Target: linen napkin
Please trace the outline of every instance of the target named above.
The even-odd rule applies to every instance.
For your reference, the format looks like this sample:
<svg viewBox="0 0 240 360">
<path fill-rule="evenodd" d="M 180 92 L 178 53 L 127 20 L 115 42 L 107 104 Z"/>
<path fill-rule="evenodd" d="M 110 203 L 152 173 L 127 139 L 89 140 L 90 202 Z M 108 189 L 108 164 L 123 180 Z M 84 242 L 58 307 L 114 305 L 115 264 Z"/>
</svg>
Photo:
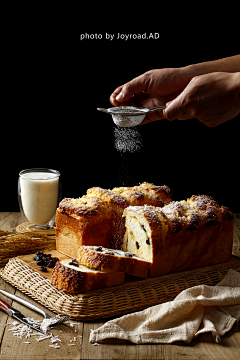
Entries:
<svg viewBox="0 0 240 360">
<path fill-rule="evenodd" d="M 160 343 L 171 343 L 175 341 L 182 341 L 189 343 L 201 333 L 211 332 L 215 342 L 220 342 L 223 335 L 231 329 L 235 322 L 238 322 L 240 318 L 240 273 L 234 270 L 230 269 L 224 278 L 215 286 L 201 285 L 189 288 L 183 291 L 172 301 L 150 307 L 145 310 L 122 316 L 122 317 L 109 321 L 97 329 L 92 331 L 89 339 L 90 343 L 107 343 L 108 339 L 123 339 L 137 344 Z"/>
</svg>

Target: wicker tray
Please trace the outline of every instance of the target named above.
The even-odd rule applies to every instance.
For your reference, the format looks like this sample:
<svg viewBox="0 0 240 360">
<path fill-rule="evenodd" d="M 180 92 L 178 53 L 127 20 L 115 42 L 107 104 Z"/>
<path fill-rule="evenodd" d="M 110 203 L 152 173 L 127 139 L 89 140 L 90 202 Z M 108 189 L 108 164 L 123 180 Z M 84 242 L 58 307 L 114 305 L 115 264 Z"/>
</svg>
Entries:
<svg viewBox="0 0 240 360">
<path fill-rule="evenodd" d="M 184 272 L 140 280 L 134 277 L 126 277 L 126 281 L 123 285 L 110 288 L 89 291 L 88 293 L 74 295 L 59 290 L 50 283 L 51 271 L 46 275 L 38 271 L 34 261 L 31 261 L 33 255 L 26 255 L 10 259 L 5 268 L 0 270 L 0 276 L 5 280 L 40 303 L 44 306 L 56 313 L 69 316 L 73 319 L 85 321 L 89 320 L 105 318 L 137 311 L 154 305 L 172 300 L 183 290 L 190 287 L 202 284 L 213 285 L 217 284 L 225 275 L 230 267 L 240 272 L 240 258 L 233 256 L 230 262 Z M 61 259 L 61 254 L 50 251 L 55 254 Z"/>
</svg>

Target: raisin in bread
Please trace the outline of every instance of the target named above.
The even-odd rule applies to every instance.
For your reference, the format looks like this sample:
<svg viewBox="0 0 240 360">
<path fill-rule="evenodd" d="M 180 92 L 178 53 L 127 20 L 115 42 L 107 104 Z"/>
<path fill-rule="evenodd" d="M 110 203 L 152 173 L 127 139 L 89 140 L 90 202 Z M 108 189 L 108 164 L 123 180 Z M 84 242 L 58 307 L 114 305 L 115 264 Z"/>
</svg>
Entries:
<svg viewBox="0 0 240 360">
<path fill-rule="evenodd" d="M 231 259 L 233 238 L 233 218 L 232 214 L 228 208 L 221 206 L 209 196 L 193 196 L 185 201 L 173 202 L 161 208 L 150 206 L 131 206 L 124 210 L 124 214 L 126 221 L 126 231 L 122 250 L 134 253 L 139 257 L 150 262 L 149 273 L 150 277 L 158 276 L 172 272 L 176 272 L 212 265 L 229 261 Z"/>
<path fill-rule="evenodd" d="M 148 273 L 148 268 L 150 263 L 135 256 L 134 254 L 120 250 L 111 249 L 105 248 L 101 246 L 96 247 L 94 246 L 80 246 L 78 253 L 78 262 L 91 268 L 103 270 L 109 270 L 119 272 L 124 272 L 124 273 L 143 278 L 146 278 Z"/>
<path fill-rule="evenodd" d="M 71 260 L 67 259 L 58 262 L 54 268 L 51 278 L 51 283 L 61 290 L 71 293 L 85 293 L 91 290 L 116 286 L 124 283 L 125 276 L 123 272 L 103 271 L 92 269 L 78 263 L 77 259 Z"/>
<path fill-rule="evenodd" d="M 56 213 L 56 249 L 60 252 L 73 258 L 76 258 L 78 249 L 81 245 L 88 245 L 101 246 L 114 249 L 121 249 L 125 230 L 125 220 L 122 216 L 125 208 L 131 205 L 142 205 L 146 204 L 161 207 L 167 204 L 171 201 L 171 190 L 166 186 L 157 186 L 148 183 L 144 183 L 138 186 L 115 188 L 112 190 L 107 190 L 97 187 L 92 188 L 87 191 L 87 195 L 77 199 L 66 198 L 61 201 Z"/>
</svg>

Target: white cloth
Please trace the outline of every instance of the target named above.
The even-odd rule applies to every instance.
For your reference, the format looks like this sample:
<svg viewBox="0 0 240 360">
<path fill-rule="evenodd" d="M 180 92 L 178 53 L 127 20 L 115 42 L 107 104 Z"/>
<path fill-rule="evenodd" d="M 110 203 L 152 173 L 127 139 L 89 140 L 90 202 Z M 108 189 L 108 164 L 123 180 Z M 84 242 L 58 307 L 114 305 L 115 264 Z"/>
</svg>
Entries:
<svg viewBox="0 0 240 360">
<path fill-rule="evenodd" d="M 123 339 L 137 344 L 160 343 L 171 343 L 175 341 L 182 341 L 189 343 L 201 333 L 211 332 L 215 341 L 220 343 L 220 338 L 231 329 L 235 322 L 239 321 L 240 317 L 240 273 L 234 270 L 230 269 L 221 282 L 214 286 L 201 285 L 189 288 L 183 291 L 172 301 L 150 307 L 145 310 L 126 315 L 116 319 L 109 321 L 99 328 L 91 332 L 89 340 L 92 343 L 107 343 L 108 339 Z"/>
</svg>

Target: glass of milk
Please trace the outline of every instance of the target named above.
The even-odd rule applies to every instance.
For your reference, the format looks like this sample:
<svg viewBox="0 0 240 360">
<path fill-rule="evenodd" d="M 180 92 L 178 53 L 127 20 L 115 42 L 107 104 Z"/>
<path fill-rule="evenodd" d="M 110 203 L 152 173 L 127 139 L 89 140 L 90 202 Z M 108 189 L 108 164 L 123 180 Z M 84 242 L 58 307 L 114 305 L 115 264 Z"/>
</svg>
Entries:
<svg viewBox="0 0 240 360">
<path fill-rule="evenodd" d="M 18 188 L 18 196 L 20 209 L 24 220 L 31 223 L 30 227 L 33 231 L 40 230 L 47 230 L 52 228 L 55 220 L 56 209 L 58 205 L 60 197 L 59 191 L 60 189 L 60 180 L 59 182 L 60 173 L 55 170 L 43 168 L 35 168 L 23 170 L 19 173 Z"/>
</svg>

